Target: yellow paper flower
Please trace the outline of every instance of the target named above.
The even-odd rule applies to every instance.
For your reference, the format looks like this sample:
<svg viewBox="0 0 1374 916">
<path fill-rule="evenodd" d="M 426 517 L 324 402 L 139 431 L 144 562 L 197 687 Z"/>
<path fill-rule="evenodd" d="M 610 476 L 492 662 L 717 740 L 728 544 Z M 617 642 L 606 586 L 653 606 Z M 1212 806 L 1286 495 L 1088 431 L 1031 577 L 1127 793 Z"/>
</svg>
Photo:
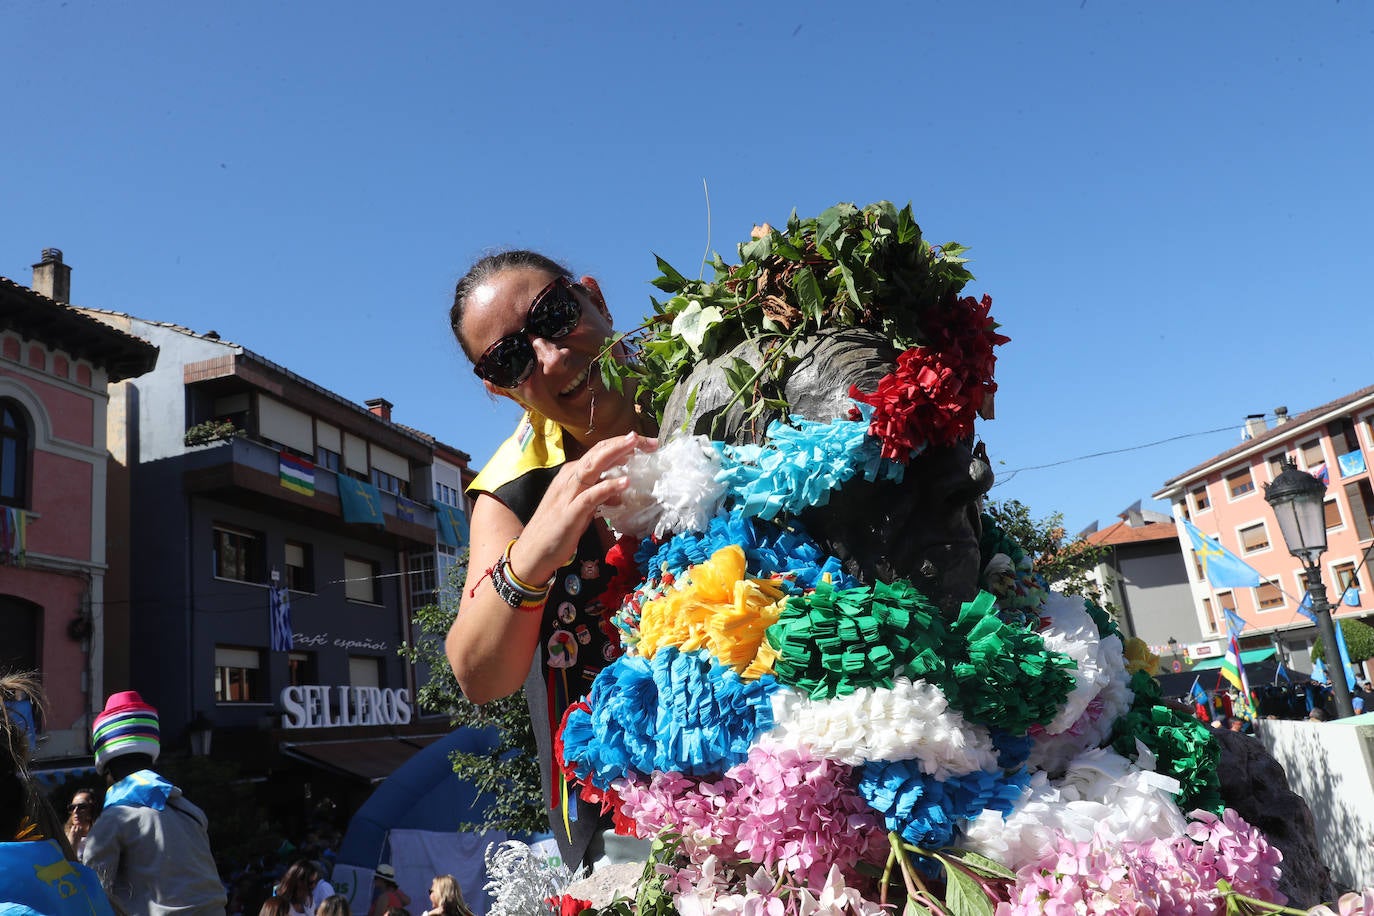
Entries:
<svg viewBox="0 0 1374 916">
<path fill-rule="evenodd" d="M 680 580 L 681 586 L 645 603 L 642 607 L 638 651 L 644 658 L 652 658 L 661 647 L 674 646 L 686 653 L 706 648 L 723 664 L 734 669 L 747 679 L 755 678 L 771 669 L 771 659 L 760 659 L 756 662 L 766 629 L 778 620 L 783 598 L 783 591 L 774 580 L 747 578 L 744 551 L 737 544 L 719 549 L 707 562 L 692 566 Z"/>
<path fill-rule="evenodd" d="M 1132 636 L 1125 640 L 1124 649 L 1127 673 L 1132 675 L 1138 671 L 1142 671 L 1153 677 L 1160 673 L 1159 664 L 1160 658 L 1152 652 L 1147 644 L 1137 637 Z"/>
</svg>

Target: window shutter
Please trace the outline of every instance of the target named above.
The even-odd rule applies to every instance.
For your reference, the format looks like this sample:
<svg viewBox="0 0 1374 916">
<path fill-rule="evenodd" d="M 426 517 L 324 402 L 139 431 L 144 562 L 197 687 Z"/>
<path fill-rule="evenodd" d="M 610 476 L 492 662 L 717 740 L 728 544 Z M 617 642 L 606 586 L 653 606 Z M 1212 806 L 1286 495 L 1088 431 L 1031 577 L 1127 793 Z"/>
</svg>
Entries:
<svg viewBox="0 0 1374 916">
<path fill-rule="evenodd" d="M 1369 506 L 1366 505 L 1357 483 L 1346 484 L 1344 488 L 1351 507 L 1353 519 L 1358 538 L 1360 541 L 1374 539 L 1374 532 L 1371 528 Z"/>
</svg>

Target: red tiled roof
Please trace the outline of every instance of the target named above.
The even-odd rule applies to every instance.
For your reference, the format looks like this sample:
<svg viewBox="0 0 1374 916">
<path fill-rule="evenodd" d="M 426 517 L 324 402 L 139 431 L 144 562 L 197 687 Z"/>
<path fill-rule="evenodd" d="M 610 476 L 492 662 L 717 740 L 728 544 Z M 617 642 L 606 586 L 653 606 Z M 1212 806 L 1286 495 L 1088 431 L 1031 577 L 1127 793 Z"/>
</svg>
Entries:
<svg viewBox="0 0 1374 916">
<path fill-rule="evenodd" d="M 1120 521 L 1110 526 L 1087 535 L 1085 540 L 1095 546 L 1105 546 L 1166 540 L 1177 540 L 1177 530 L 1174 525 L 1161 523 L 1148 523 L 1133 528 L 1124 521 Z"/>
</svg>

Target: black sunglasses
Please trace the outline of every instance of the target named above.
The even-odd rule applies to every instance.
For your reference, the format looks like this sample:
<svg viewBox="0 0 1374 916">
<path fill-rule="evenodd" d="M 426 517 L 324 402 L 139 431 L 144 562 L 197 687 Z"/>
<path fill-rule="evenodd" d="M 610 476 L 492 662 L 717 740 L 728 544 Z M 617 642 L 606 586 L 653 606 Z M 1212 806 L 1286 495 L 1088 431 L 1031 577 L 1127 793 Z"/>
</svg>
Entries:
<svg viewBox="0 0 1374 916">
<path fill-rule="evenodd" d="M 94 811 L 96 806 L 92 803 L 75 803 L 68 806 L 68 812 L 73 813 L 79 811 Z"/>
<path fill-rule="evenodd" d="M 572 283 L 565 277 L 557 276 L 534 297 L 527 314 L 524 326 L 519 332 L 502 337 L 488 347 L 475 362 L 473 370 L 477 376 L 501 388 L 515 388 L 528 378 L 533 370 L 536 358 L 530 337 L 535 336 L 548 340 L 559 340 L 570 334 L 580 323 L 582 306 L 575 296 Z"/>
</svg>

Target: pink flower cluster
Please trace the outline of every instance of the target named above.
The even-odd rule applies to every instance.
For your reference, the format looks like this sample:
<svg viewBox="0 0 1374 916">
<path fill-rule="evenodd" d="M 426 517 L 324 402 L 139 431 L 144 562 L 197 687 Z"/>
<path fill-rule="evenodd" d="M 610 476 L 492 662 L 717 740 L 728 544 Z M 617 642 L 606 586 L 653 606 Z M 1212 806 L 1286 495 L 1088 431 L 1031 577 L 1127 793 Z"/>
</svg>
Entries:
<svg viewBox="0 0 1374 916">
<path fill-rule="evenodd" d="M 851 767 L 811 755 L 807 749 L 754 745 L 747 761 L 728 770 L 720 780 L 696 780 L 679 773 L 656 772 L 649 783 L 620 779 L 614 784 L 621 796 L 624 812 L 636 821 L 640 835 L 651 836 L 668 829 L 683 836 L 683 852 L 698 866 L 712 855 L 726 865 L 754 862 L 788 875 L 800 886 L 819 887 L 826 883 L 832 865 L 837 865 L 848 883 L 858 882 L 857 864 L 862 861 L 881 865 L 889 849 L 882 820 L 855 791 Z"/>
<path fill-rule="evenodd" d="M 1225 906 L 1217 890 L 1218 880 L 1227 880 L 1238 894 L 1281 905 L 1286 900 L 1278 890 L 1280 852 L 1269 845 L 1260 831 L 1243 821 L 1232 809 L 1226 809 L 1222 818 L 1204 811 L 1195 811 L 1185 837 L 1116 844 L 1100 835 L 1087 842 L 1076 842 L 1059 833 L 1053 851 L 1036 864 L 1021 868 L 1007 902 L 999 903 L 996 916 L 1028 916 L 1032 914 L 1095 914 L 1150 913 L 1162 916 L 1191 916 L 1224 912 Z"/>
</svg>

